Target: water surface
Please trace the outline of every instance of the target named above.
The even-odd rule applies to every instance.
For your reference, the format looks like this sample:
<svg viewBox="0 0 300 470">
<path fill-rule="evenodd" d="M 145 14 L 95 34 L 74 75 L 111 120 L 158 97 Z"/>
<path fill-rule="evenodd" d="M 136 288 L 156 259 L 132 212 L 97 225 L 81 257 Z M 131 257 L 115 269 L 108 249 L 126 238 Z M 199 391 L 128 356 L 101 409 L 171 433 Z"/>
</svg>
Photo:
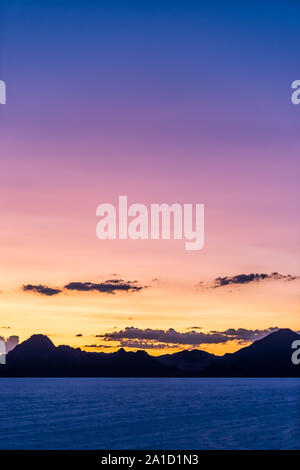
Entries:
<svg viewBox="0 0 300 470">
<path fill-rule="evenodd" d="M 229 379 L 217 378 L 183 379 L 179 378 L 153 379 L 120 378 L 62 379 L 45 378 L 39 379 L 0 379 L 0 449 L 197 449 L 300 449 L 300 379 Z"/>
</svg>

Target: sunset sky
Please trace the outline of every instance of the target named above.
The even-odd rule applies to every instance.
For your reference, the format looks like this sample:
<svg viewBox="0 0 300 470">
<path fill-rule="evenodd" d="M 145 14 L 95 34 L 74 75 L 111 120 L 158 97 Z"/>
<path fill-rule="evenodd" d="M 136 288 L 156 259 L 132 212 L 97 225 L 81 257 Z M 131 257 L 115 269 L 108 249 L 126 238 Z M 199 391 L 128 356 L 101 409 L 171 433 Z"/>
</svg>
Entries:
<svg viewBox="0 0 300 470">
<path fill-rule="evenodd" d="M 22 341 L 34 333 L 46 334 L 57 344 L 66 344 L 91 350 L 146 349 L 151 355 L 196 347 L 220 354 L 237 349 L 277 326 L 300 330 L 299 183 L 300 107 L 291 103 L 291 82 L 299 78 L 299 4 L 294 1 L 266 1 L 225 2 L 163 1 L 32 1 L 3 0 L 0 9 L 0 78 L 7 84 L 7 105 L 0 105 L 0 206 L 1 210 L 0 235 L 0 336 L 18 335 Z M 127 195 L 129 203 L 205 203 L 205 247 L 199 252 L 185 251 L 183 240 L 120 240 L 101 241 L 96 238 L 96 208 L 102 201 L 117 205 L 119 195 Z M 117 287 L 114 293 L 99 292 L 106 280 L 113 280 Z M 238 276 L 250 273 L 269 274 L 255 278 Z M 79 282 L 77 291 L 65 288 L 71 282 Z M 83 290 L 87 281 L 98 286 Z M 117 289 L 123 283 L 129 291 Z"/>
</svg>

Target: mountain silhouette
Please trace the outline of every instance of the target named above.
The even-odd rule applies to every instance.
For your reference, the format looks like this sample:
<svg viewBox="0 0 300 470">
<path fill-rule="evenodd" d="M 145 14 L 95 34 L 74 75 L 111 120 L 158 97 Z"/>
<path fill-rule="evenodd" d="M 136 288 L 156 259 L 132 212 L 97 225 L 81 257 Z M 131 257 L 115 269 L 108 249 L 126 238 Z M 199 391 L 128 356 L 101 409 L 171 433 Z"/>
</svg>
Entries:
<svg viewBox="0 0 300 470">
<path fill-rule="evenodd" d="M 186 371 L 199 371 L 203 370 L 211 364 L 217 361 L 219 357 L 204 351 L 196 349 L 192 350 L 184 350 L 173 354 L 169 354 L 163 355 L 158 357 L 158 360 L 163 364 L 185 370 Z"/>
<path fill-rule="evenodd" d="M 39 377 L 78 377 L 103 377 L 144 376 L 159 377 L 181 375 L 180 373 L 171 367 L 165 366 L 144 351 L 131 352 L 127 352 L 123 349 L 111 354 L 89 352 L 83 351 L 79 348 L 75 349 L 69 346 L 60 346 L 56 347 L 47 336 L 41 335 L 34 335 L 19 345 L 7 355 L 5 367 L 0 367 L 0 376 Z"/>
<path fill-rule="evenodd" d="M 221 374 L 227 376 L 241 375 L 246 376 L 299 376 L 300 367 L 293 364 L 291 360 L 291 356 L 293 351 L 291 347 L 293 341 L 300 339 L 300 335 L 289 329 L 281 329 L 261 339 L 256 341 L 249 346 L 243 348 L 232 354 L 225 354 L 219 361 L 212 364 L 205 371 L 208 376 Z"/>
<path fill-rule="evenodd" d="M 50 352 L 55 350 L 55 346 L 52 342 L 47 336 L 40 334 L 37 334 L 33 335 L 18 346 L 18 350 L 19 354 L 25 354 L 25 355 L 29 354 L 34 354 L 38 352 L 40 354 L 46 354 Z"/>
<path fill-rule="evenodd" d="M 196 349 L 191 351 L 185 350 L 177 353 L 162 355 L 157 357 L 151 356 L 144 351 L 127 352 L 123 349 L 113 353 L 93 352 L 87 352 L 67 346 L 60 346 L 56 347 L 48 337 L 40 334 L 32 336 L 7 354 L 7 365 L 0 365 L 0 377 L 256 377 L 300 377 L 300 366 L 292 364 L 291 358 L 293 351 L 291 347 L 293 341 L 300 339 L 300 335 L 288 329 L 281 329 L 234 353 L 218 356 Z"/>
</svg>

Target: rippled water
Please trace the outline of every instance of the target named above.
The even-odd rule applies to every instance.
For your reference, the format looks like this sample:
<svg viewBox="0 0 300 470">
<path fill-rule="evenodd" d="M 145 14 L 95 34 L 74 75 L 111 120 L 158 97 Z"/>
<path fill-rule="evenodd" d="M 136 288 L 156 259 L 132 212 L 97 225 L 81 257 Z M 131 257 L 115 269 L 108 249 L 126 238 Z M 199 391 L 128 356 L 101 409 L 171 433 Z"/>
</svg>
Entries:
<svg viewBox="0 0 300 470">
<path fill-rule="evenodd" d="M 23 379 L 0 379 L 0 449 L 7 449 L 283 449 L 300 449 L 300 379 L 160 379 L 112 379 L 108 378 L 76 379 Z"/>
</svg>

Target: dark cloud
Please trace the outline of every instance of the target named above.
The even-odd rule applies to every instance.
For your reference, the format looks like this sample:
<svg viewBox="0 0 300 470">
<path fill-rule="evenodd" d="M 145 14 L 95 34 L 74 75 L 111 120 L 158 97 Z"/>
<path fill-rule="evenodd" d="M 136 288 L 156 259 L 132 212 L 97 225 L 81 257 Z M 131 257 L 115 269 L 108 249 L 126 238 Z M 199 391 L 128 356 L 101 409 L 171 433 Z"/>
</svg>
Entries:
<svg viewBox="0 0 300 470">
<path fill-rule="evenodd" d="M 75 337 L 82 337 L 84 335 L 80 333 L 75 335 L 77 336 Z"/>
<path fill-rule="evenodd" d="M 256 340 L 263 337 L 272 332 L 278 330 L 277 326 L 262 330 L 233 329 L 229 329 L 224 331 L 211 331 L 207 333 L 197 332 L 193 330 L 185 333 L 179 332 L 170 327 L 168 330 L 153 329 L 149 328 L 145 329 L 141 329 L 133 327 L 127 327 L 123 330 L 115 331 L 110 333 L 106 333 L 96 336 L 106 341 L 118 341 L 122 346 L 126 346 L 128 342 L 137 341 L 143 341 L 156 343 L 197 346 L 204 344 L 215 344 L 226 343 L 234 340 L 242 343 Z"/>
<path fill-rule="evenodd" d="M 138 281 L 125 281 L 121 279 L 111 279 L 105 281 L 101 283 L 83 282 L 71 282 L 63 287 L 66 289 L 74 291 L 95 291 L 103 293 L 115 294 L 116 291 L 135 292 L 142 290 L 145 286 L 136 285 Z"/>
<path fill-rule="evenodd" d="M 266 280 L 281 280 L 292 281 L 297 279 L 299 277 L 288 274 L 284 275 L 277 272 L 273 272 L 270 274 L 260 273 L 240 274 L 233 276 L 218 277 L 214 281 L 212 287 L 215 288 L 231 285 L 239 285 L 248 284 L 254 282 L 260 282 Z"/>
<path fill-rule="evenodd" d="M 199 326 L 190 326 L 192 327 L 188 327 L 185 329 L 190 330 L 200 330 L 203 328 Z"/>
<path fill-rule="evenodd" d="M 80 291 L 82 292 L 95 291 L 103 293 L 114 294 L 119 291 L 120 292 L 137 292 L 147 287 L 139 285 L 137 280 L 131 281 L 126 281 L 120 278 L 115 279 L 109 279 L 105 281 L 100 283 L 86 282 L 71 282 L 67 284 L 61 288 L 54 288 L 40 284 L 39 285 L 27 284 L 22 286 L 22 290 L 26 292 L 32 292 L 48 296 L 53 296 L 61 293 L 64 289 L 70 291 Z"/>
<path fill-rule="evenodd" d="M 92 344 L 88 345 L 88 344 L 83 346 L 86 348 L 90 348 L 101 349 L 109 349 L 113 347 L 114 346 L 106 345 L 102 345 Z"/>
<path fill-rule="evenodd" d="M 53 288 L 47 286 L 41 285 L 36 285 L 28 284 L 22 286 L 23 291 L 27 292 L 29 291 L 37 293 L 48 296 L 51 296 L 56 295 L 62 292 L 62 290 L 61 289 Z"/>
<path fill-rule="evenodd" d="M 236 340 L 241 343 L 258 340 L 279 329 L 278 327 L 268 327 L 270 328 L 260 330 L 259 328 L 254 330 L 241 328 L 235 329 L 231 328 L 221 332 L 216 331 L 212 331 L 209 333 L 216 334 L 223 334 L 224 338 L 228 337 L 230 341 L 231 340 Z"/>
<path fill-rule="evenodd" d="M 131 340 L 124 339 L 120 340 L 120 346 L 125 348 L 125 347 L 129 348 L 146 350 L 147 349 L 167 349 L 165 348 L 171 349 L 176 348 L 179 346 L 172 344 L 160 343 L 152 342 L 141 340 Z"/>
</svg>

